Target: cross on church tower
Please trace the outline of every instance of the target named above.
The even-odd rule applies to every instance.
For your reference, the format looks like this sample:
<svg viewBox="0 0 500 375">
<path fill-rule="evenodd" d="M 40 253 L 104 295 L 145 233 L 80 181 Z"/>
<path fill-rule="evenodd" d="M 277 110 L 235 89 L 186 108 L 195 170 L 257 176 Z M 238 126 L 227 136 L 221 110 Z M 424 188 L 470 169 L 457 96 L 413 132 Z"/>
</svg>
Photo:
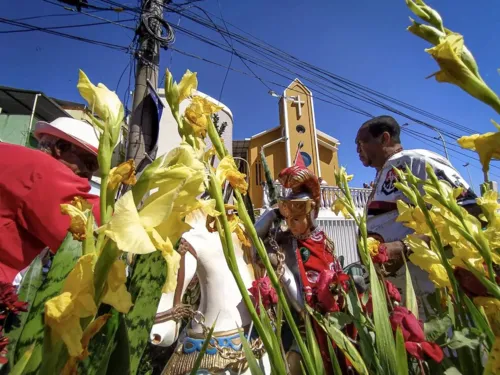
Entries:
<svg viewBox="0 0 500 375">
<path fill-rule="evenodd" d="M 300 96 L 300 95 L 295 96 L 297 97 L 291 97 L 294 99 L 292 103 L 292 105 L 296 105 L 297 109 L 297 117 L 300 118 L 302 114 L 302 110 L 301 109 L 305 102 L 301 101 Z"/>
</svg>

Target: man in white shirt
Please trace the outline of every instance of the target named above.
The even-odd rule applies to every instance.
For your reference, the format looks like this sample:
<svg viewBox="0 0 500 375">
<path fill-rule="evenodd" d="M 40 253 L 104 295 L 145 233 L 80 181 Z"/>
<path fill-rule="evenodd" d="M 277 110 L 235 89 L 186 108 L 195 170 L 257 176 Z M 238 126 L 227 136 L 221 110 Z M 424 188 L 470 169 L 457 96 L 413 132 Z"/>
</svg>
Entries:
<svg viewBox="0 0 500 375">
<path fill-rule="evenodd" d="M 400 139 L 400 127 L 396 120 L 389 116 L 380 116 L 367 121 L 360 127 L 356 139 L 357 152 L 361 161 L 365 167 L 375 168 L 377 172 L 372 193 L 367 203 L 367 223 L 368 235 L 376 238 L 386 244 L 390 260 L 385 269 L 395 276 L 389 279 L 404 292 L 405 274 L 402 254 L 407 254 L 408 250 L 403 241 L 406 236 L 414 231 L 396 220 L 398 214 L 396 201 L 401 200 L 407 201 L 403 194 L 394 185 L 398 178 L 393 168 L 404 169 L 407 165 L 414 175 L 421 179 L 427 179 L 426 164 L 431 166 L 439 179 L 445 180 L 454 187 L 463 187 L 464 191 L 461 196 L 457 198 L 457 202 L 473 214 L 477 214 L 476 196 L 465 180 L 451 164 L 448 160 L 437 154 L 426 150 L 403 150 Z M 434 287 L 426 272 L 410 263 L 409 268 L 417 295 L 422 297 L 434 291 Z"/>
</svg>

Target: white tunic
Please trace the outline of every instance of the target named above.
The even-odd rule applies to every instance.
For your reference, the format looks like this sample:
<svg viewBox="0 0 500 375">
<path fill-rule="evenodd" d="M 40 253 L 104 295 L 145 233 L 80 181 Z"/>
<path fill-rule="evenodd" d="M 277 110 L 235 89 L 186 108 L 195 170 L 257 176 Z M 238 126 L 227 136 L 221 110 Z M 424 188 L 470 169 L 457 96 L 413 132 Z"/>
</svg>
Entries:
<svg viewBox="0 0 500 375">
<path fill-rule="evenodd" d="M 437 154 L 426 150 L 405 150 L 391 156 L 377 175 L 372 195 L 368 201 L 367 210 L 367 223 L 368 235 L 374 235 L 385 242 L 390 242 L 402 240 L 409 234 L 413 233 L 413 230 L 396 221 L 398 214 L 396 202 L 400 200 L 408 201 L 404 195 L 394 185 L 397 181 L 397 175 L 392 168 L 405 169 L 407 165 L 414 175 L 421 179 L 427 179 L 426 164 L 431 166 L 439 179 L 447 181 L 454 187 L 463 187 L 465 192 L 456 200 L 462 205 L 474 204 L 476 197 L 465 180 L 451 164 L 448 160 Z M 427 272 L 408 262 L 409 269 L 418 300 L 434 291 L 434 284 L 429 280 Z M 404 294 L 405 288 L 405 269 L 403 267 L 397 271 L 395 278 L 387 278 L 397 286 Z M 421 194 L 425 193 L 420 186 Z M 419 313 L 423 316 L 423 310 Z M 419 301 L 420 305 L 424 301 Z"/>
</svg>

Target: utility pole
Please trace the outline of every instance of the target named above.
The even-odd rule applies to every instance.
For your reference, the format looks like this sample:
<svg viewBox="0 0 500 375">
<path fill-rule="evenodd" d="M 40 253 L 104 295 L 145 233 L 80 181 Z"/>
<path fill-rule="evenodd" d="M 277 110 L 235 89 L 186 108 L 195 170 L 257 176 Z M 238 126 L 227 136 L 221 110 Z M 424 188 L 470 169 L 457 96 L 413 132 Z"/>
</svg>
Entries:
<svg viewBox="0 0 500 375">
<path fill-rule="evenodd" d="M 154 108 L 148 100 L 148 81 L 156 91 L 158 87 L 159 59 L 160 49 L 168 44 L 168 38 L 162 37 L 162 28 L 166 23 L 163 19 L 163 6 L 169 3 L 171 0 L 142 0 L 142 7 L 141 22 L 137 32 L 139 36 L 139 47 L 136 53 L 136 67 L 135 86 L 133 98 L 133 106 L 129 126 L 127 153 L 127 159 L 134 159 L 138 173 L 147 165 L 147 161 L 152 157 L 147 155 L 152 149 L 156 131 L 155 126 L 157 116 L 154 112 Z"/>
<path fill-rule="evenodd" d="M 469 167 L 470 164 L 468 162 L 463 165 L 466 169 L 468 174 L 470 186 L 471 189 L 474 193 L 473 183 L 470 172 Z"/>
</svg>

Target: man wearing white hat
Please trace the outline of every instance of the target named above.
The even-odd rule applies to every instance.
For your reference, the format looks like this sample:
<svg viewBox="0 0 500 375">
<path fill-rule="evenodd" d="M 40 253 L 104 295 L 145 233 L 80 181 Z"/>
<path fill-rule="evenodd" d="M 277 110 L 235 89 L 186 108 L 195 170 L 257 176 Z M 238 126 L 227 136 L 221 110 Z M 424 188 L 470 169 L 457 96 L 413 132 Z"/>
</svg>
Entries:
<svg viewBox="0 0 500 375">
<path fill-rule="evenodd" d="M 91 194 L 89 180 L 98 168 L 97 157 L 98 139 L 92 126 L 83 121 L 62 117 L 50 123 L 38 122 L 35 127 L 34 135 L 39 143 L 39 151 L 20 146 L 0 142 L 0 281 L 11 282 L 18 273 L 29 265 L 34 258 L 46 247 L 56 252 L 66 235 L 70 224 L 70 218 L 60 212 L 60 204 L 68 203 L 76 196 L 80 196 L 93 205 L 93 212 L 98 223 L 100 221 L 99 208 L 99 197 Z"/>
</svg>

